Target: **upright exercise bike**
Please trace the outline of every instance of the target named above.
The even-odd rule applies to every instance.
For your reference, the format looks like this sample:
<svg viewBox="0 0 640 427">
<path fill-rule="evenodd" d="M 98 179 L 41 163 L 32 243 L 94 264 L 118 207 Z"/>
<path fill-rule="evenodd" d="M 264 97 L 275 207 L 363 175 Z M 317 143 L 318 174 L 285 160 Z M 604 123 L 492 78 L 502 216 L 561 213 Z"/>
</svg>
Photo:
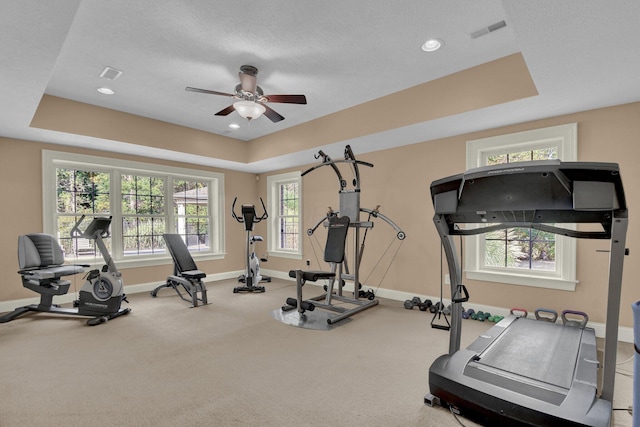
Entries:
<svg viewBox="0 0 640 427">
<path fill-rule="evenodd" d="M 71 236 L 75 238 L 82 238 L 94 240 L 105 262 L 101 269 L 92 269 L 86 276 L 86 282 L 80 290 L 78 300 L 73 303 L 78 309 L 79 314 L 96 316 L 95 323 L 102 323 L 130 312 L 130 308 L 123 309 L 120 305 L 123 301 L 127 302 L 121 276 L 103 240 L 110 235 L 109 229 L 111 222 L 111 217 L 95 217 L 83 232 L 79 229 L 85 217 L 83 214 L 71 230 Z"/>
<path fill-rule="evenodd" d="M 257 286 L 261 282 L 271 282 L 271 277 L 260 275 L 260 261 L 267 262 L 266 258 L 259 259 L 250 247 L 256 242 L 263 241 L 263 237 L 252 234 L 254 225 L 268 218 L 268 214 L 262 198 L 260 199 L 263 209 L 263 214 L 258 217 L 254 205 L 248 204 L 243 204 L 241 208 L 241 217 L 235 213 L 236 196 L 232 206 L 232 215 L 239 223 L 243 223 L 247 233 L 246 240 L 246 262 L 245 273 L 238 278 L 238 281 L 246 286 L 239 286 L 234 288 L 233 293 L 248 292 L 265 292 L 265 286 Z"/>
</svg>

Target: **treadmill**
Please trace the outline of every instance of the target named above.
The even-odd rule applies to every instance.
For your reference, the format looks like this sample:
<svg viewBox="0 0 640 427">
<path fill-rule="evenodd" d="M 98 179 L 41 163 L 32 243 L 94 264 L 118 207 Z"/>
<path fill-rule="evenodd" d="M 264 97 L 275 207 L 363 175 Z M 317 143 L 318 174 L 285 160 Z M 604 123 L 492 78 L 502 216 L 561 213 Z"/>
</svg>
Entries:
<svg viewBox="0 0 640 427">
<path fill-rule="evenodd" d="M 425 397 L 425 403 L 432 405 L 440 404 L 484 425 L 569 425 L 610 426 L 615 375 L 620 299 L 628 215 L 618 164 L 590 162 L 564 162 L 552 160 L 505 164 L 474 169 L 458 175 L 434 181 L 431 185 L 431 195 L 435 212 L 434 221 L 446 255 L 451 282 L 452 306 L 449 352 L 436 359 L 429 369 L 429 393 Z M 610 240 L 608 296 L 602 386 L 598 395 L 598 364 L 595 332 L 592 328 L 546 322 L 509 315 L 464 349 L 460 349 L 462 302 L 469 296 L 462 282 L 460 262 L 454 240 L 458 236 L 476 235 L 512 227 L 525 227 L 575 238 L 606 239 Z M 596 224 L 567 229 L 560 224 Z"/>
</svg>

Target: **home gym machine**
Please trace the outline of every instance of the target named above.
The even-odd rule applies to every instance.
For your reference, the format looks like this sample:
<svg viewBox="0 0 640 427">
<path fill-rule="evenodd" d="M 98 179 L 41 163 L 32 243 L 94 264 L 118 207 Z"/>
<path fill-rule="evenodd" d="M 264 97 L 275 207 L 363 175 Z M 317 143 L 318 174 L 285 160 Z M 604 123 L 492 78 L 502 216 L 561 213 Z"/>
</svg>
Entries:
<svg viewBox="0 0 640 427">
<path fill-rule="evenodd" d="M 287 298 L 286 304 L 272 313 L 273 317 L 284 323 L 303 328 L 326 330 L 332 329 L 336 324 L 340 325 L 349 321 L 351 316 L 379 304 L 373 291 L 363 292 L 360 281 L 360 269 L 367 230 L 373 227 L 372 217 L 384 220 L 397 231 L 396 238 L 403 241 L 406 235 L 398 226 L 378 211 L 379 207 L 373 210 L 360 207 L 360 199 L 361 187 L 359 166 L 373 167 L 373 164 L 356 159 L 351 148 L 348 144 L 344 152 L 344 160 L 333 160 L 321 150 L 314 158 L 322 158 L 322 163 L 302 172 L 301 177 L 323 166 L 330 166 L 337 176 L 339 183 L 339 211 L 329 210 L 327 216 L 306 232 L 310 237 L 322 222 L 328 229 L 324 260 L 330 263 L 331 272 L 293 270 L 289 272 L 289 276 L 296 279 L 297 298 Z M 302 299 L 302 287 L 306 281 L 316 281 L 320 279 L 327 279 L 328 283 L 323 294 L 307 300 Z M 347 229 L 353 229 L 353 268 L 350 273 L 344 251 Z M 346 163 L 352 168 L 354 176 L 352 189 L 347 189 L 347 183 L 337 165 L 342 163 Z M 345 292 L 346 281 L 353 282 L 353 292 Z M 361 221 L 360 213 L 368 214 L 367 221 Z M 361 229 L 365 229 L 364 236 L 361 240 Z M 341 230 L 347 224 L 343 235 Z M 315 311 L 321 308 L 325 311 Z"/>
<path fill-rule="evenodd" d="M 570 425 L 609 426 L 613 399 L 622 275 L 628 217 L 624 191 L 617 163 L 538 161 L 477 168 L 462 174 L 435 181 L 431 184 L 431 196 L 435 212 L 434 221 L 444 247 L 451 280 L 452 308 L 449 353 L 436 359 L 429 369 L 429 394 L 424 398 L 427 404 L 442 404 L 484 425 Z M 574 238 L 606 239 L 610 241 L 606 330 L 601 392 L 598 397 L 598 364 L 595 331 L 584 325 L 551 323 L 511 315 L 502 320 L 464 349 L 460 350 L 461 304 L 455 301 L 464 290 L 454 236 L 477 235 L 514 227 L 524 227 Z M 592 224 L 574 230 L 558 224 Z"/>
<path fill-rule="evenodd" d="M 256 242 L 263 241 L 263 238 L 252 234 L 255 225 L 268 218 L 268 214 L 262 198 L 260 199 L 263 209 L 263 214 L 258 217 L 254 205 L 248 204 L 243 204 L 241 208 L 241 216 L 238 216 L 235 212 L 236 197 L 233 202 L 232 207 L 232 216 L 237 221 L 244 224 L 246 235 L 246 249 L 245 258 L 246 262 L 245 273 L 238 278 L 238 282 L 246 284 L 243 286 L 234 287 L 233 293 L 248 292 L 265 292 L 265 286 L 257 286 L 261 282 L 271 282 L 271 277 L 261 275 L 260 270 L 260 261 L 266 262 L 267 258 L 258 259 L 255 253 L 255 250 L 251 251 L 251 246 Z"/>
<path fill-rule="evenodd" d="M 64 254 L 58 242 L 52 235 L 37 233 L 20 236 L 18 240 L 18 257 L 23 286 L 41 295 L 40 303 L 17 308 L 11 313 L 0 317 L 0 323 L 8 322 L 30 311 L 67 315 L 92 317 L 86 323 L 93 326 L 129 313 L 131 308 L 121 308 L 122 301 L 128 302 L 123 291 L 121 274 L 116 267 L 103 240 L 108 237 L 111 218 L 95 217 L 84 231 L 80 231 L 80 226 L 86 216 L 82 215 L 71 230 L 71 237 L 95 240 L 105 263 L 101 270 L 95 269 L 88 272 L 85 277 L 86 281 L 80 290 L 78 300 L 74 301 L 74 308 L 62 308 L 52 302 L 54 296 L 67 294 L 71 282 L 61 278 L 83 272 L 88 265 L 64 265 Z"/>
</svg>

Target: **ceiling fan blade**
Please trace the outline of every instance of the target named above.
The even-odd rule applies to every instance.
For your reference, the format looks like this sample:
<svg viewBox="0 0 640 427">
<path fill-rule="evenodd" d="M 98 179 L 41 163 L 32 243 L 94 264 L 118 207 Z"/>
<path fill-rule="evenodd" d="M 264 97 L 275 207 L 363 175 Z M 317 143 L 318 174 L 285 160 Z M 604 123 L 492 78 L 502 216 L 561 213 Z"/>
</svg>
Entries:
<svg viewBox="0 0 640 427">
<path fill-rule="evenodd" d="M 188 91 L 196 92 L 200 93 L 218 95 L 231 97 L 235 96 L 235 95 L 227 93 L 214 91 L 190 87 L 186 87 L 185 90 Z"/>
<path fill-rule="evenodd" d="M 257 85 L 257 76 L 248 74 L 241 72 L 239 74 L 242 90 L 246 92 L 255 93 Z"/>
<path fill-rule="evenodd" d="M 266 97 L 269 102 L 281 103 L 302 104 L 307 104 L 305 95 L 267 95 Z"/>
<path fill-rule="evenodd" d="M 220 116 L 226 116 L 230 114 L 231 112 L 235 111 L 235 108 L 233 104 L 216 113 L 215 115 Z"/>
<path fill-rule="evenodd" d="M 274 123 L 284 120 L 284 117 L 272 109 L 267 105 L 263 104 L 262 104 L 265 108 L 265 110 L 264 115 L 268 118 Z"/>
</svg>

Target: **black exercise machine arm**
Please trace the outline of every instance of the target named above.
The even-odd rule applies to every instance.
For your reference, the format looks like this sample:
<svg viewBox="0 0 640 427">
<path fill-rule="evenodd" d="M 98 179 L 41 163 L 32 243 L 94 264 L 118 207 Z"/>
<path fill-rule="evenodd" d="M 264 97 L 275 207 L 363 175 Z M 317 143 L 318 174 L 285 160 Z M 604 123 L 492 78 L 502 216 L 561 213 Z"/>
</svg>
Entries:
<svg viewBox="0 0 640 427">
<path fill-rule="evenodd" d="M 301 173 L 301 177 L 323 166 L 331 166 L 336 174 L 339 181 L 340 189 L 343 190 L 347 184 L 336 165 L 338 163 L 348 163 L 354 165 L 354 169 L 356 176 L 357 187 L 359 188 L 359 172 L 357 164 L 369 167 L 373 167 L 374 165 L 370 163 L 358 160 L 356 160 L 349 145 L 345 149 L 345 160 L 333 160 L 321 150 L 313 157 L 318 158 L 322 157 L 323 160 L 321 164 L 315 166 Z"/>
<path fill-rule="evenodd" d="M 406 234 L 397 224 L 387 217 L 379 212 L 377 209 L 374 210 L 366 208 L 360 208 L 360 212 L 366 213 L 375 218 L 379 218 L 385 222 L 393 228 L 396 232 L 396 238 L 399 240 L 403 240 L 406 238 Z M 339 215 L 339 211 L 335 211 L 330 208 L 326 216 L 321 218 L 315 225 L 307 230 L 307 235 L 312 236 L 319 226 L 327 221 L 330 217 Z"/>
<path fill-rule="evenodd" d="M 260 198 L 261 204 L 263 208 L 263 214 L 260 216 L 255 215 L 252 220 L 253 223 L 258 223 L 268 218 L 268 215 L 266 207 L 262 198 Z M 240 223 L 244 223 L 245 221 L 244 217 L 239 217 L 235 212 L 235 206 L 237 201 L 237 197 L 235 197 L 232 206 L 232 216 L 236 221 Z"/>
</svg>

